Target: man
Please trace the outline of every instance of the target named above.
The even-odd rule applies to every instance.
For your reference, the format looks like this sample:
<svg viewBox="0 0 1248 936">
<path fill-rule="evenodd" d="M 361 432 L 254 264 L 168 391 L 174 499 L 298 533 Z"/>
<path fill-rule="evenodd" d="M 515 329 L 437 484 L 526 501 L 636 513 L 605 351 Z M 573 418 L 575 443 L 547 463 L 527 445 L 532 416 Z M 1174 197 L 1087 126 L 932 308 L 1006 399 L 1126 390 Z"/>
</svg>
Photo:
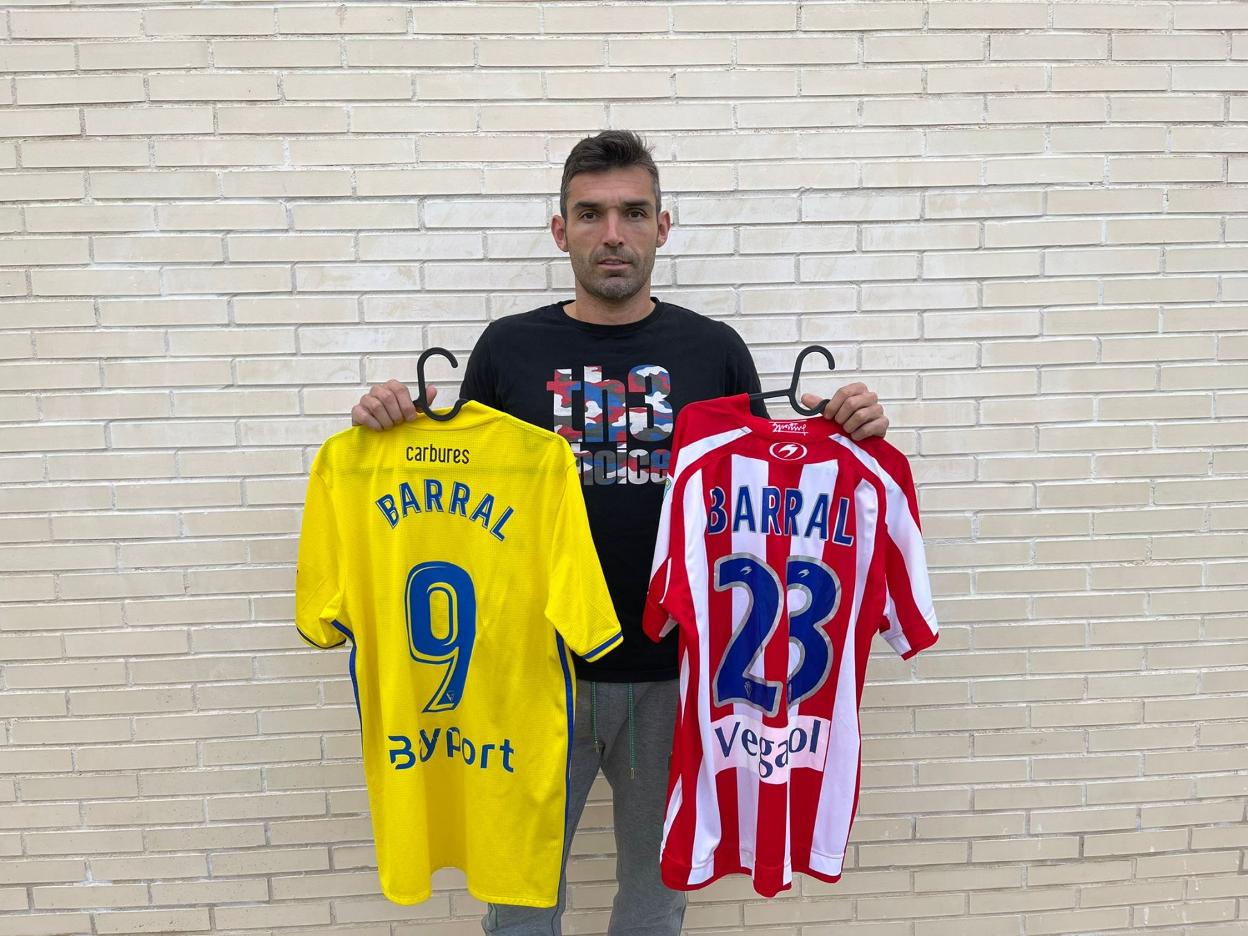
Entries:
<svg viewBox="0 0 1248 936">
<path fill-rule="evenodd" d="M 575 298 L 489 323 L 467 362 L 461 394 L 567 437 L 581 465 L 586 504 L 595 545 L 626 638 L 623 645 L 593 664 L 577 660 L 577 689 L 564 876 L 558 905 L 550 910 L 491 904 L 482 924 L 487 933 L 519 936 L 558 935 L 565 902 L 567 853 L 592 783 L 601 767 L 612 787 L 619 887 L 610 920 L 610 936 L 676 936 L 684 919 L 685 895 L 662 885 L 659 868 L 668 765 L 678 697 L 676 632 L 657 645 L 642 634 L 641 623 L 675 415 L 685 403 L 761 389 L 757 372 L 744 342 L 729 326 L 650 296 L 651 277 L 657 249 L 667 241 L 671 218 L 662 208 L 658 171 L 641 138 L 629 131 L 607 131 L 579 141 L 565 162 L 558 214 L 551 219 L 551 233 L 560 249 L 569 254 L 575 279 Z M 857 440 L 886 434 L 888 423 L 875 394 L 858 382 L 839 389 L 823 411 Z M 381 430 L 417 417 L 407 387 L 392 379 L 372 388 L 352 410 L 353 423 Z M 804 394 L 803 404 L 817 406 L 820 396 Z"/>
</svg>

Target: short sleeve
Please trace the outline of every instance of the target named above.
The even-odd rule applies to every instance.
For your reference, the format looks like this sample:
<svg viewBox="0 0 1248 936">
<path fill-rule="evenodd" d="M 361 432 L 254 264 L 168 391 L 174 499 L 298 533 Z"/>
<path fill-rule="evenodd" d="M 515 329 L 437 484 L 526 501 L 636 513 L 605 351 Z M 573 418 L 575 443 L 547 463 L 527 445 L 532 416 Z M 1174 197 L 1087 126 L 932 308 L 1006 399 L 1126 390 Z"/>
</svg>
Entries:
<svg viewBox="0 0 1248 936">
<path fill-rule="evenodd" d="M 468 358 L 460 391 L 460 398 L 473 400 L 493 407 L 498 408 L 497 380 L 490 351 L 491 333 L 492 326 L 488 326 L 479 338 Z"/>
<path fill-rule="evenodd" d="M 572 453 L 567 449 L 562 495 L 554 516 L 550 536 L 550 564 L 549 589 L 546 601 L 546 616 L 573 652 L 587 662 L 597 661 L 623 642 L 622 632 L 604 577 L 590 530 L 580 481 Z"/>
<path fill-rule="evenodd" d="M 342 599 L 339 538 L 331 493 L 324 479 L 314 465 L 309 477 L 302 520 L 296 571 L 295 602 L 295 623 L 299 633 L 308 644 L 324 649 L 342 645 L 348 638 L 333 625 L 341 611 Z"/>
<path fill-rule="evenodd" d="M 731 396 L 743 393 L 750 394 L 761 392 L 761 382 L 750 351 L 741 336 L 728 323 L 721 323 L 726 333 L 727 353 L 723 395 Z M 756 416 L 769 419 L 770 415 L 763 400 L 755 400 L 750 403 L 751 412 Z"/>
<path fill-rule="evenodd" d="M 908 462 L 899 451 L 883 444 L 877 447 L 877 459 L 884 469 L 885 503 L 885 573 L 887 592 L 883 616 L 879 628 L 884 637 L 903 659 L 908 659 L 938 641 L 938 625 L 932 597 L 915 490 Z"/>
</svg>

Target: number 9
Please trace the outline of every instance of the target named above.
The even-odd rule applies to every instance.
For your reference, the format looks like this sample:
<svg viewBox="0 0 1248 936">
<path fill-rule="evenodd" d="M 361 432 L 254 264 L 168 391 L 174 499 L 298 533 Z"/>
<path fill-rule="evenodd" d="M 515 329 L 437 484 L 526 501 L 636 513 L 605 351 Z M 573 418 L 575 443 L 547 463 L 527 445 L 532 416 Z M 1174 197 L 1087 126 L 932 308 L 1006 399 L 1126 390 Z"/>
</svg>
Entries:
<svg viewBox="0 0 1248 936">
<path fill-rule="evenodd" d="M 471 576 L 463 567 L 441 561 L 429 561 L 411 568 L 406 585 L 406 604 L 410 655 L 416 662 L 433 665 L 449 664 L 439 686 L 422 711 L 428 712 L 448 711 L 455 708 L 462 698 L 475 637 L 475 592 Z M 439 593 L 444 596 L 447 607 L 447 619 L 441 633 L 435 633 L 433 615 L 433 596 Z"/>
</svg>

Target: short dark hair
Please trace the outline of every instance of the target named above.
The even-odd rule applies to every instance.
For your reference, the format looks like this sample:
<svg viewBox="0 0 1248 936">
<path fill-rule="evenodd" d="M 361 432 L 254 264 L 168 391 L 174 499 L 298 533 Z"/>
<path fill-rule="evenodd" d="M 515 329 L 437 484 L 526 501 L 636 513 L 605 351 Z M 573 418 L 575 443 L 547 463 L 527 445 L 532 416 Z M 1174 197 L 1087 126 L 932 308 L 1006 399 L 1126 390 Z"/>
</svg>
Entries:
<svg viewBox="0 0 1248 936">
<path fill-rule="evenodd" d="M 575 175 L 582 173 L 600 173 L 613 169 L 640 166 L 646 169 L 652 177 L 655 201 L 656 215 L 661 209 L 661 199 L 658 169 L 645 142 L 637 133 L 627 130 L 606 130 L 595 136 L 583 138 L 574 146 L 565 162 L 560 191 L 560 216 L 567 217 L 567 200 L 570 182 Z"/>
</svg>

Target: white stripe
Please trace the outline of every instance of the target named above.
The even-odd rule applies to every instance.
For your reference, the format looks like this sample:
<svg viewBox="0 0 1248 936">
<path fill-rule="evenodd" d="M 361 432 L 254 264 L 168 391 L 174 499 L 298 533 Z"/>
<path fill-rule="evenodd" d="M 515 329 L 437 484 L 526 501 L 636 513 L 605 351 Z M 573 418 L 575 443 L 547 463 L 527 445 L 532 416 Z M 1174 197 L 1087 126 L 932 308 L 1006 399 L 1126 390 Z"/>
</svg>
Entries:
<svg viewBox="0 0 1248 936">
<path fill-rule="evenodd" d="M 682 774 L 678 771 L 666 812 L 660 855 L 666 855 L 667 843 L 671 828 L 683 801 Z M 680 738 L 680 714 L 684 712 L 689 690 L 689 666 L 687 649 L 682 646 L 680 656 L 679 695 L 679 706 L 677 716 L 677 731 L 675 737 Z M 679 856 L 682 863 L 685 856 Z"/>
<path fill-rule="evenodd" d="M 816 535 L 805 536 L 805 525 L 809 525 L 811 510 L 819 494 L 827 494 L 827 526 L 824 531 L 829 539 L 836 531 L 836 481 L 841 469 L 840 462 L 832 461 L 807 464 L 801 470 L 801 478 L 797 484 L 802 493 L 801 517 L 806 523 L 797 522 L 797 535 L 791 539 L 789 555 L 807 555 L 820 560 L 827 542 Z M 810 595 L 805 589 L 796 588 L 786 593 L 787 619 L 792 620 L 792 615 L 801 613 Z M 786 836 L 784 881 L 786 885 L 792 881 L 792 854 L 790 836 Z M 801 655 L 800 647 L 795 639 L 789 642 L 789 674 L 794 673 Z M 832 646 L 830 679 L 840 679 L 837 675 L 835 646 Z M 789 724 L 795 724 L 801 709 L 800 704 L 789 710 Z M 830 755 L 822 764 L 825 770 L 837 770 Z M 840 611 L 842 595 L 837 594 L 832 621 Z M 794 821 L 790 786 L 789 827 L 790 835 Z M 794 602 L 795 595 L 801 595 L 801 603 Z M 822 628 L 826 634 L 832 620 Z M 829 733 L 829 745 L 835 739 Z M 832 756 L 837 755 L 834 747 Z"/>
<path fill-rule="evenodd" d="M 843 637 L 843 651 L 837 669 L 836 689 L 829 750 L 815 818 L 812 844 L 811 865 L 814 870 L 831 875 L 840 873 L 854 807 L 860 751 L 860 738 L 857 702 L 856 645 L 854 630 L 863 604 L 865 587 L 873 555 L 879 507 L 876 489 L 863 479 L 854 491 L 856 518 L 855 580 L 852 606 L 846 620 L 849 626 Z"/>
<path fill-rule="evenodd" d="M 725 494 L 725 506 L 730 531 L 732 527 L 736 491 L 743 486 L 747 488 L 753 501 L 756 531 L 752 532 L 745 526 L 731 533 L 731 552 L 736 553 L 749 553 L 765 564 L 767 557 L 767 537 L 761 530 L 761 490 L 768 484 L 769 464 L 764 460 L 733 454 L 732 459 L 731 482 Z M 758 774 L 741 769 L 737 771 L 737 802 L 741 865 L 753 869 L 757 852 L 758 804 L 760 785 Z M 745 588 L 731 588 L 733 615 L 727 626 L 733 627 L 749 612 L 750 596 Z M 755 731 L 761 735 L 763 727 L 762 713 L 750 706 L 735 702 L 732 713 L 747 726 L 753 722 Z M 757 678 L 764 679 L 763 662 L 766 650 L 765 645 L 749 673 Z M 713 737 L 708 737 L 710 743 L 717 743 Z"/>
<path fill-rule="evenodd" d="M 707 570 L 705 537 L 706 523 L 702 474 L 700 470 L 690 477 L 684 489 L 683 510 L 686 532 L 684 561 L 694 610 L 699 647 L 699 669 L 696 681 L 699 729 L 703 734 L 703 751 L 708 750 L 705 729 L 710 723 L 709 644 L 709 584 Z M 696 817 L 691 857 L 690 884 L 702 883 L 709 879 L 713 870 L 713 854 L 721 839 L 721 829 L 715 783 L 711 765 L 704 753 L 695 791 Z"/>
<path fill-rule="evenodd" d="M 673 485 L 679 480 L 681 476 L 693 462 L 707 453 L 717 448 L 730 443 L 743 436 L 750 434 L 751 430 L 747 427 L 739 427 L 702 438 L 684 445 L 678 450 L 676 461 L 670 470 Z"/>
</svg>

